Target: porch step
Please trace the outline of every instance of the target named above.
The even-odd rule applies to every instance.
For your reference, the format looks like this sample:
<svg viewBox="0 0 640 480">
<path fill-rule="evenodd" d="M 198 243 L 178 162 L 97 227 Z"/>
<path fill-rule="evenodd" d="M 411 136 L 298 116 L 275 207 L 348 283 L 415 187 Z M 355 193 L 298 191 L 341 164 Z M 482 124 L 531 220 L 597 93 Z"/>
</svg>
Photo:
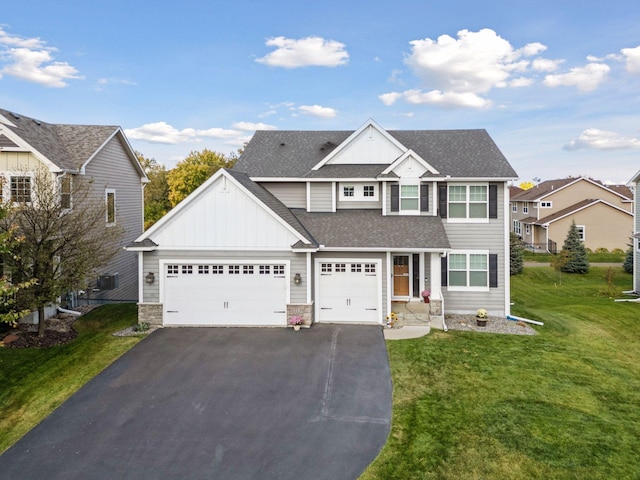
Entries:
<svg viewBox="0 0 640 480">
<path fill-rule="evenodd" d="M 429 305 L 419 302 L 392 302 L 392 311 L 396 313 L 400 321 L 399 324 L 403 326 L 430 326 Z"/>
</svg>

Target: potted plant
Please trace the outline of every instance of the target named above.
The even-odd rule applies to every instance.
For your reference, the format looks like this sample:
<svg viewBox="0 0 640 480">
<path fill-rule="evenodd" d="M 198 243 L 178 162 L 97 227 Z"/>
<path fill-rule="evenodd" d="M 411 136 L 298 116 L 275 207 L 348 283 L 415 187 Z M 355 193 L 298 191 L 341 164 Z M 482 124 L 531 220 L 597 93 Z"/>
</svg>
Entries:
<svg viewBox="0 0 640 480">
<path fill-rule="evenodd" d="M 488 313 L 484 308 L 483 310 L 482 308 L 477 310 L 476 317 L 477 325 L 482 327 L 486 326 L 488 317 Z"/>
<path fill-rule="evenodd" d="M 391 314 L 386 317 L 386 327 L 389 328 L 393 328 L 395 327 L 398 320 L 397 314 L 395 312 L 391 312 Z"/>
<path fill-rule="evenodd" d="M 301 326 L 303 322 L 303 320 L 302 316 L 296 315 L 289 317 L 289 324 L 292 325 L 295 331 L 299 331 Z"/>
<path fill-rule="evenodd" d="M 421 296 L 423 297 L 424 303 L 430 303 L 430 298 L 429 298 L 431 293 L 430 290 L 425 290 L 421 292 Z"/>
</svg>

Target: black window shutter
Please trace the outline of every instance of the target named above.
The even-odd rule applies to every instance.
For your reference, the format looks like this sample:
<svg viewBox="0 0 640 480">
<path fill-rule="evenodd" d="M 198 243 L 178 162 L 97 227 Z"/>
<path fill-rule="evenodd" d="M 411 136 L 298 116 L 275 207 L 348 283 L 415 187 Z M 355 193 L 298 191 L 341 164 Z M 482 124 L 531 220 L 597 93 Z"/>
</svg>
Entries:
<svg viewBox="0 0 640 480">
<path fill-rule="evenodd" d="M 446 286 L 448 285 L 447 266 L 447 258 L 445 257 L 441 257 L 441 286 Z"/>
<path fill-rule="evenodd" d="M 398 212 L 399 210 L 399 185 L 395 184 L 391 185 L 391 211 L 394 212 Z"/>
<path fill-rule="evenodd" d="M 498 218 L 498 186 L 495 184 L 489 184 L 489 218 L 493 219 Z"/>
<path fill-rule="evenodd" d="M 498 258 L 497 254 L 489 254 L 489 288 L 498 288 Z"/>
<path fill-rule="evenodd" d="M 439 213 L 441 218 L 447 218 L 447 184 L 439 184 L 438 188 Z"/>
<path fill-rule="evenodd" d="M 423 212 L 427 212 L 429 209 L 429 185 L 427 184 L 421 184 L 420 187 L 420 211 Z"/>
</svg>

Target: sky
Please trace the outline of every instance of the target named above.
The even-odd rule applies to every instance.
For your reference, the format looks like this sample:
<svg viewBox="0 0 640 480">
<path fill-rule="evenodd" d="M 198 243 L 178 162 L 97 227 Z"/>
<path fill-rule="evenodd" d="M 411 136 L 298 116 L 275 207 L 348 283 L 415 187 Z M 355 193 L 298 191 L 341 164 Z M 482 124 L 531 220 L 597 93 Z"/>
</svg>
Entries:
<svg viewBox="0 0 640 480">
<path fill-rule="evenodd" d="M 384 129 L 486 129 L 518 174 L 520 181 L 537 181 L 584 175 L 609 183 L 627 183 L 640 169 L 640 9 L 635 1 L 513 1 L 451 0 L 447 2 L 355 0 L 309 2 L 277 0 L 262 1 L 130 0 L 26 0 L 5 3 L 0 12 L 0 107 L 50 123 L 121 125 L 134 149 L 170 168 L 190 153 L 208 148 L 226 155 L 238 151 L 257 129 L 304 130 L 356 130 L 371 118 Z"/>
</svg>

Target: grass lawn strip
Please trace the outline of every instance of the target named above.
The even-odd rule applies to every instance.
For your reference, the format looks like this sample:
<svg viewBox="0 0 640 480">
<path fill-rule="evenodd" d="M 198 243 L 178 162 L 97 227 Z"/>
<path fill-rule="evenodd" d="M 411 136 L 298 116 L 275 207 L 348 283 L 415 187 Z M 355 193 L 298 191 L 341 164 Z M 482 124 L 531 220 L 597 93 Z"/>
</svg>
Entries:
<svg viewBox="0 0 640 480">
<path fill-rule="evenodd" d="M 79 318 L 74 324 L 74 328 L 78 333 L 78 337 L 69 344 L 41 349 L 22 349 L 0 348 L 0 439 L 0 452 L 5 450 L 37 424 L 74 393 L 83 385 L 137 343 L 142 337 L 113 337 L 112 333 L 130 326 L 137 321 L 135 304 L 104 305 Z"/>
<path fill-rule="evenodd" d="M 637 448 L 640 443 L 640 352 L 638 345 L 640 330 L 640 304 L 616 303 L 608 295 L 613 289 L 622 292 L 631 288 L 631 277 L 619 268 L 612 278 L 607 268 L 595 267 L 586 275 L 563 275 L 559 284 L 557 272 L 548 267 L 526 269 L 523 274 L 512 278 L 513 314 L 545 322 L 543 327 L 534 327 L 540 334 L 533 336 L 514 336 L 457 331 L 435 332 L 423 338 L 388 343 L 394 390 L 394 406 L 390 439 L 380 455 L 363 475 L 363 479 L 401 478 L 406 479 L 590 479 L 637 478 L 640 465 Z"/>
</svg>

